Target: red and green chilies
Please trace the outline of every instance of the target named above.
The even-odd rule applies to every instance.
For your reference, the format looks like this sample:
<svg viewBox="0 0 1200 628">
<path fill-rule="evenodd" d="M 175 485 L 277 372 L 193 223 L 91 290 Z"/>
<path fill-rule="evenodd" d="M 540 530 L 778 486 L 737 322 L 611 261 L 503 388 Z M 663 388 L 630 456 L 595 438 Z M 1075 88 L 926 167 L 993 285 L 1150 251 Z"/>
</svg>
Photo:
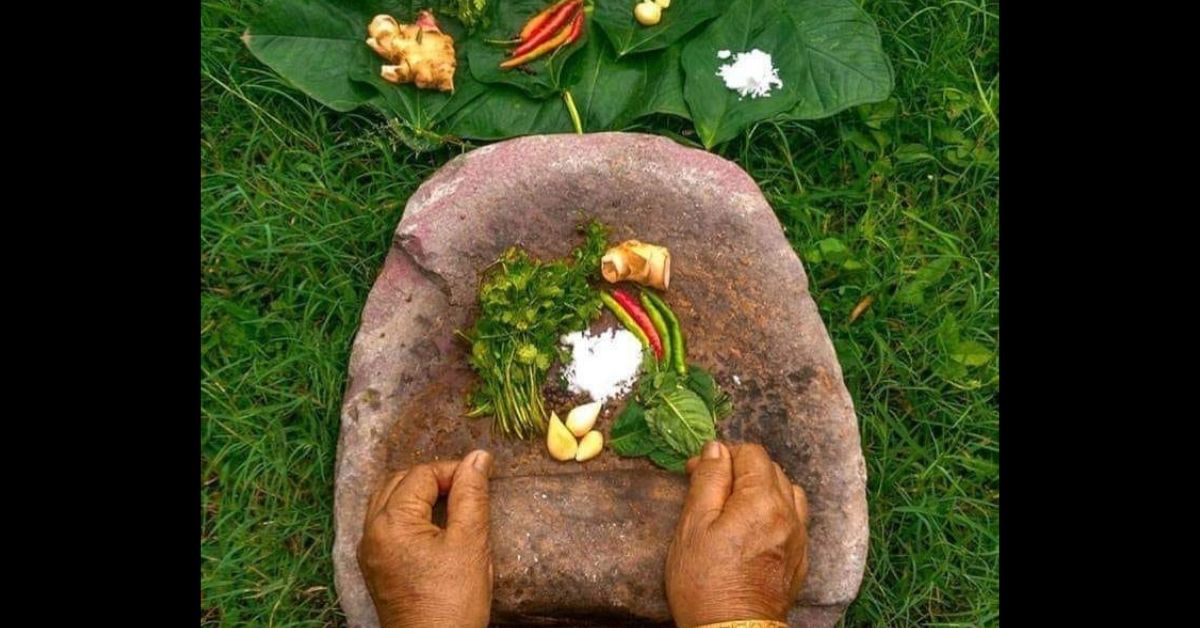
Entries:
<svg viewBox="0 0 1200 628">
<path fill-rule="evenodd" d="M 607 292 L 600 291 L 600 297 L 605 306 L 609 309 L 623 326 L 637 337 L 644 348 L 650 348 L 649 338 L 624 308 Z"/>
<path fill-rule="evenodd" d="M 507 69 L 523 65 L 559 48 L 573 43 L 578 40 L 582 32 L 584 17 L 582 0 L 565 0 L 552 5 L 530 19 L 522 29 L 518 46 L 511 53 L 511 58 L 501 63 L 500 68 Z"/>
<path fill-rule="evenodd" d="M 662 299 L 650 291 L 643 291 L 642 295 L 651 303 L 663 318 L 669 332 L 670 341 L 672 352 L 669 362 L 679 375 L 686 376 L 688 371 L 686 360 L 686 346 L 678 318 Z"/>
<path fill-rule="evenodd" d="M 683 377 L 689 372 L 686 361 L 686 346 L 678 319 L 674 313 L 660 297 L 649 291 L 641 291 L 637 299 L 623 289 L 614 289 L 610 293 L 601 291 L 601 299 L 623 325 L 638 338 L 642 345 L 652 349 L 658 361 L 667 365 Z"/>
<path fill-rule="evenodd" d="M 648 314 L 630 294 L 620 289 L 614 289 L 611 294 L 615 300 L 626 312 L 637 326 L 647 338 L 650 346 L 653 350 L 657 359 L 660 361 L 664 358 L 663 343 Z"/>
</svg>

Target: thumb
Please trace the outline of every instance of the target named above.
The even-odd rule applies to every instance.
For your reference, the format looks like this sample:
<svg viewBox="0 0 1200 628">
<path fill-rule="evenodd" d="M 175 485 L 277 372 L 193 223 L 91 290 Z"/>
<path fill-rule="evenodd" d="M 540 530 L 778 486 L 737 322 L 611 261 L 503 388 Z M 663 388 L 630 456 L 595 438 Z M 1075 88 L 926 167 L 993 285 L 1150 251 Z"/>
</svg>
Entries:
<svg viewBox="0 0 1200 628">
<path fill-rule="evenodd" d="M 493 460 L 491 454 L 483 450 L 477 450 L 467 455 L 458 465 L 454 474 L 447 502 L 447 534 L 460 539 L 485 538 L 489 530 L 489 492 L 488 482 Z"/>
<path fill-rule="evenodd" d="M 711 441 L 704 446 L 701 456 L 691 472 L 690 487 L 685 501 L 682 518 L 706 524 L 710 523 L 720 515 L 726 501 L 731 493 L 733 481 L 732 456 L 726 446 L 716 441 Z"/>
</svg>

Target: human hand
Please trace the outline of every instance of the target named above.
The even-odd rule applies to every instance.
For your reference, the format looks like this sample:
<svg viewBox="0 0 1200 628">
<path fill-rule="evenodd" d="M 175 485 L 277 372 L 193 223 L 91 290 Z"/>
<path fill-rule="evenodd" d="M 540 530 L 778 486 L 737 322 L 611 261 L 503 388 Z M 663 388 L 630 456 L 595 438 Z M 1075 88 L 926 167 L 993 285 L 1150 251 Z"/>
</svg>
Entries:
<svg viewBox="0 0 1200 628">
<path fill-rule="evenodd" d="M 489 622 L 493 576 L 489 537 L 488 479 L 493 456 L 481 450 L 469 453 L 462 461 L 447 461 L 424 464 L 396 474 L 370 499 L 357 559 L 383 628 L 439 626 L 485 627 Z M 432 523 L 432 509 L 440 494 L 448 493 L 446 529 Z"/>
<path fill-rule="evenodd" d="M 726 446 L 715 441 L 706 444 L 700 457 L 689 460 L 690 487 L 668 554 L 666 569 L 666 590 L 670 608 L 677 625 L 684 628 L 719 622 L 756 619 L 783 621 L 801 589 L 807 570 L 807 501 L 803 489 L 790 483 L 779 464 L 773 463 L 762 446 L 751 444 Z"/>
</svg>

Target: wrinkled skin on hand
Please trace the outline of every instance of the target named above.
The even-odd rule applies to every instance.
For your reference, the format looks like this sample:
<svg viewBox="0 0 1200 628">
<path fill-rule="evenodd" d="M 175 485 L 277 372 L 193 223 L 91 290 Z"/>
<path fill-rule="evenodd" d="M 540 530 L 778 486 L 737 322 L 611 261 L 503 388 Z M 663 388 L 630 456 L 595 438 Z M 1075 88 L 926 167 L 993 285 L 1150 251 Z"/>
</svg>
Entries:
<svg viewBox="0 0 1200 628">
<path fill-rule="evenodd" d="M 807 570 L 807 501 L 803 489 L 791 483 L 779 465 L 773 462 L 761 446 L 748 444 L 728 446 L 715 442 L 707 444 L 700 457 L 689 460 L 690 488 L 667 556 L 666 587 L 669 605 L 677 625 L 684 628 L 718 622 L 754 619 L 786 621 L 787 613 L 800 592 Z"/>
<path fill-rule="evenodd" d="M 371 499 L 364 524 L 364 534 L 358 550 L 358 561 L 383 628 L 407 628 L 440 626 L 483 627 L 489 622 L 493 577 L 489 537 L 488 479 L 493 461 L 490 453 L 476 450 L 460 461 L 444 461 L 415 467 L 393 475 Z M 432 510 L 440 494 L 448 494 L 446 529 L 432 523 Z"/>
</svg>

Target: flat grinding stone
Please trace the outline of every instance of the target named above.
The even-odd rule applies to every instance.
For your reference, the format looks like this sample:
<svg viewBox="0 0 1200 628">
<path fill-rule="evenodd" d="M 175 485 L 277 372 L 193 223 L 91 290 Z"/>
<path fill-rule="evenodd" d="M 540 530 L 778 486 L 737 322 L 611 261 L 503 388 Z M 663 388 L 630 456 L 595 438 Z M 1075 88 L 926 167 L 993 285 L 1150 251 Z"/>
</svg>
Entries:
<svg viewBox="0 0 1200 628">
<path fill-rule="evenodd" d="M 458 458 L 481 447 L 495 454 L 492 488 L 492 540 L 495 570 L 493 620 L 498 623 L 600 625 L 670 623 L 662 579 L 666 550 L 686 492 L 687 478 L 657 469 L 646 459 L 621 459 L 608 450 L 586 464 L 554 462 L 541 441 L 511 441 L 490 436 L 490 419 L 463 419 L 464 396 L 475 380 L 455 331 L 473 323 L 479 272 L 514 244 L 544 259 L 563 257 L 583 241 L 574 228 L 591 217 L 611 227 L 610 243 L 633 238 L 670 247 L 673 277 L 666 298 L 680 319 L 689 344 L 689 361 L 707 367 L 733 398 L 735 413 L 717 427 L 722 440 L 760 443 L 809 496 L 810 572 L 789 622 L 796 626 L 832 626 L 857 594 L 866 559 L 868 536 L 865 473 L 856 418 L 830 339 L 808 292 L 806 273 L 753 179 L 731 161 L 654 136 L 624 133 L 522 137 L 480 148 L 449 161 L 410 198 L 384 266 L 368 297 L 350 360 L 336 468 L 334 567 L 340 602 L 351 627 L 379 625 L 355 558 L 366 502 L 389 473 L 423 462 Z M 612 422 L 611 406 L 596 427 L 607 434 Z"/>
</svg>

